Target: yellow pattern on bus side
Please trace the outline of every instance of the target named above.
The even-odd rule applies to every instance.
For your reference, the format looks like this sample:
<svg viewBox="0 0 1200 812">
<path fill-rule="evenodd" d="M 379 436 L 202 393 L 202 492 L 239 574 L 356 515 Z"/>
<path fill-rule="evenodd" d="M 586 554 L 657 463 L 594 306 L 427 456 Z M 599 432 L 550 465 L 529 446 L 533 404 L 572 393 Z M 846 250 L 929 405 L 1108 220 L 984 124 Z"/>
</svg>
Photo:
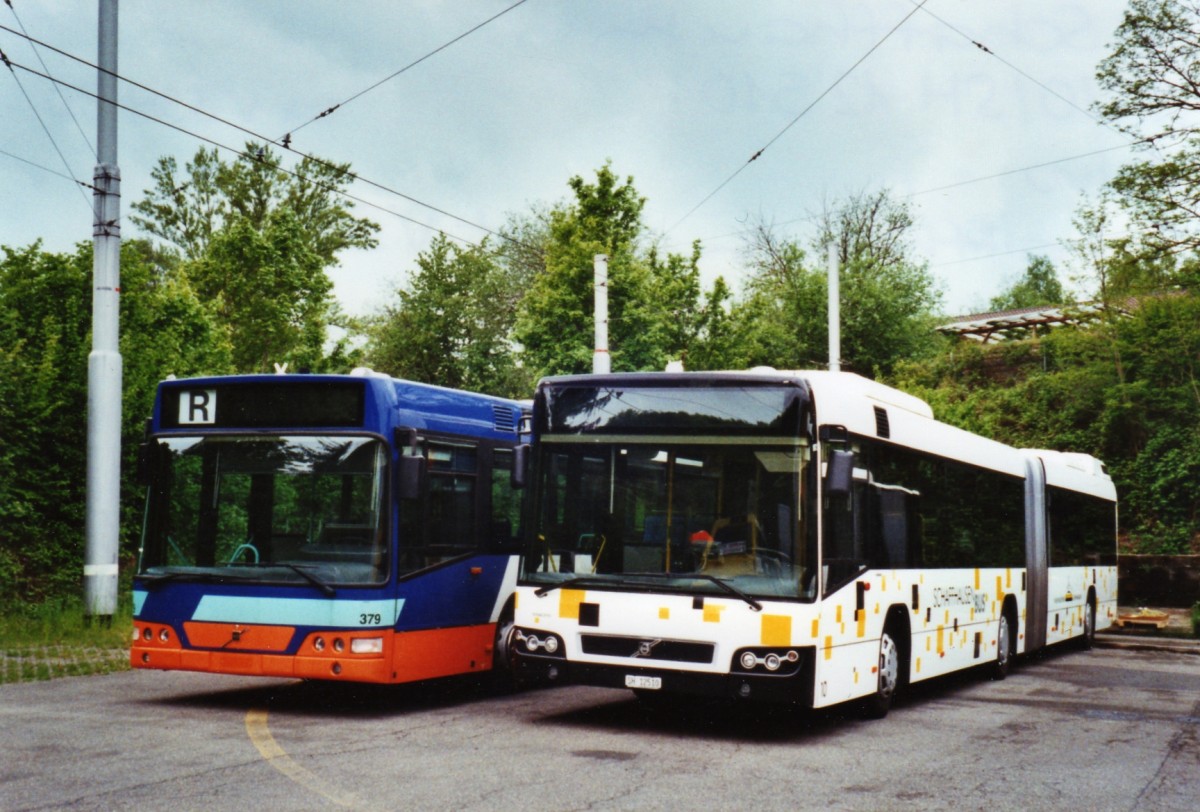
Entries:
<svg viewBox="0 0 1200 812">
<path fill-rule="evenodd" d="M 717 604 L 713 604 L 706 602 L 704 606 L 702 618 L 705 623 L 719 623 L 721 620 L 721 613 L 727 606 Z"/>
</svg>

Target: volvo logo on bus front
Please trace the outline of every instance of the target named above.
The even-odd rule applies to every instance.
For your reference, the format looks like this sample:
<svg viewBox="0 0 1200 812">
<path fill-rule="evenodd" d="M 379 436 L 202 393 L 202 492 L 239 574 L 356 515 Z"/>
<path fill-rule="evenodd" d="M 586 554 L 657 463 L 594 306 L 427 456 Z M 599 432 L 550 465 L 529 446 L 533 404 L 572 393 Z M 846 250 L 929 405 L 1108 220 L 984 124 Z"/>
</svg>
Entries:
<svg viewBox="0 0 1200 812">
<path fill-rule="evenodd" d="M 649 657 L 654 649 L 662 640 L 644 640 L 639 643 L 637 652 L 632 655 L 634 657 Z"/>
</svg>

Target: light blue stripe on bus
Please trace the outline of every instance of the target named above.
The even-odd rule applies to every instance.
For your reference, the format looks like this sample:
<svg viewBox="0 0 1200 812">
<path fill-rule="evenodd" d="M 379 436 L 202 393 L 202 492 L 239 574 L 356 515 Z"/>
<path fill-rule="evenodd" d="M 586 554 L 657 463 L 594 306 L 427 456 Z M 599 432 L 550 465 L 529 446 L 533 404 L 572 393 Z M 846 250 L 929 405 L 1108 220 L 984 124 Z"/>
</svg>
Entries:
<svg viewBox="0 0 1200 812">
<path fill-rule="evenodd" d="M 274 625 L 348 627 L 394 627 L 404 600 L 354 600 L 218 596 L 209 595 L 201 598 L 192 619 L 198 621 L 269 624 Z"/>
<path fill-rule="evenodd" d="M 148 593 L 146 591 L 134 590 L 132 594 L 133 600 L 133 615 L 136 617 L 140 615 Z"/>
</svg>

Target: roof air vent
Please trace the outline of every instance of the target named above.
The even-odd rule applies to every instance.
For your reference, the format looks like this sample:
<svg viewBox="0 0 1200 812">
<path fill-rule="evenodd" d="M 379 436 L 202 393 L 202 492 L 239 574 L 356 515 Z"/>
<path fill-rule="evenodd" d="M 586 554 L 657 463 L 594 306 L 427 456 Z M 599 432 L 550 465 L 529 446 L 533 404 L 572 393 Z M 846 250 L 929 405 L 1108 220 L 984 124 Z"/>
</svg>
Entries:
<svg viewBox="0 0 1200 812">
<path fill-rule="evenodd" d="M 494 419 L 494 425 L 497 430 L 509 432 L 513 431 L 516 427 L 517 411 L 511 407 L 495 404 L 492 407 Z"/>
<path fill-rule="evenodd" d="M 890 426 L 888 414 L 884 408 L 875 405 L 874 410 L 877 436 L 883 438 L 890 438 Z"/>
</svg>

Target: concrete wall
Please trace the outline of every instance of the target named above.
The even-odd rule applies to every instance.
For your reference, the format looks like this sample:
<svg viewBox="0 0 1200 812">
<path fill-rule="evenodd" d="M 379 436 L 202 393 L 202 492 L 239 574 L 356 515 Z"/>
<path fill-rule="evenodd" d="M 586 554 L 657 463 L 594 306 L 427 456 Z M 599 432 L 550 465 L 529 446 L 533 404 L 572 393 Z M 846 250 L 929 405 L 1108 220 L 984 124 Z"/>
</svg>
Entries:
<svg viewBox="0 0 1200 812">
<path fill-rule="evenodd" d="M 1119 599 L 1121 606 L 1175 607 L 1189 608 L 1200 599 L 1200 555 L 1161 556 L 1157 555 L 1122 555 L 1118 557 Z"/>
</svg>

